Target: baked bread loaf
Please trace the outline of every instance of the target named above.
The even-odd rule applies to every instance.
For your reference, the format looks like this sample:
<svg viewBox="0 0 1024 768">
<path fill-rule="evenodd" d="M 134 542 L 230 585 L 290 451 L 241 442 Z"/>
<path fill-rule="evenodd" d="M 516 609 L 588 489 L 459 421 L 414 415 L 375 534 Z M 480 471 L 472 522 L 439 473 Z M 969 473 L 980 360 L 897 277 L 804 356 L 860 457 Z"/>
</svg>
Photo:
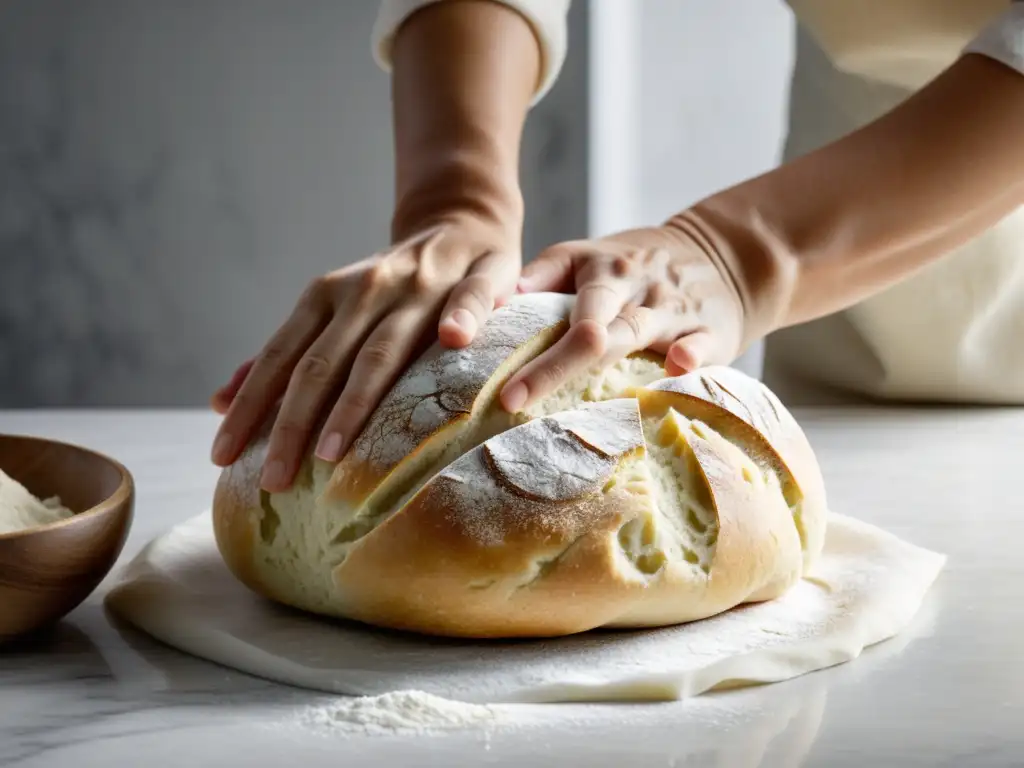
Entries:
<svg viewBox="0 0 1024 768">
<path fill-rule="evenodd" d="M 576 378 L 523 414 L 508 415 L 496 400 L 501 385 L 511 373 L 553 343 L 566 328 L 573 298 L 556 293 L 518 296 L 494 314 L 471 345 L 461 350 L 431 349 L 410 366 L 375 411 L 355 444 L 336 466 L 310 456 L 290 491 L 273 495 L 259 490 L 259 471 L 266 452 L 266 434 L 220 476 L 212 509 L 217 543 L 228 568 L 249 588 L 271 599 L 310 612 L 427 634 L 482 638 L 567 635 L 599 627 L 652 627 L 703 619 L 741 604 L 779 597 L 811 568 L 823 544 L 826 507 L 823 481 L 811 447 L 796 421 L 766 387 L 732 368 L 716 367 L 669 379 L 658 356 L 639 354 Z"/>
</svg>

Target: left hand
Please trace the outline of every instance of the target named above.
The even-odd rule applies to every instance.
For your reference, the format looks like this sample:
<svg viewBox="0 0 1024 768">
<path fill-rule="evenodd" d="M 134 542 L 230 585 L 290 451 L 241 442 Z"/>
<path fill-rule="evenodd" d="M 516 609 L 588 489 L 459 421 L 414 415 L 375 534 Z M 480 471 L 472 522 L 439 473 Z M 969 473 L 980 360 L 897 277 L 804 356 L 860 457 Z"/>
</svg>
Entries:
<svg viewBox="0 0 1024 768">
<path fill-rule="evenodd" d="M 324 415 L 315 454 L 324 461 L 337 462 L 348 449 L 386 392 L 419 351 L 436 338 L 444 347 L 462 348 L 471 342 L 492 311 L 512 295 L 520 269 L 519 220 L 488 216 L 471 211 L 450 211 L 441 223 L 424 224 L 419 230 L 376 255 L 314 279 L 289 317 L 254 360 L 243 363 L 210 401 L 215 411 L 226 414 L 214 442 L 212 461 L 222 467 L 234 462 L 272 413 L 274 418 L 261 480 L 261 489 L 279 493 L 290 487 L 302 463 L 311 436 Z"/>
<path fill-rule="evenodd" d="M 550 247 L 524 267 L 517 291 L 524 293 L 550 291 L 578 294 L 567 331 L 554 345 L 515 373 L 502 389 L 501 401 L 506 410 L 516 412 L 550 393 L 576 373 L 591 367 L 608 365 L 633 352 L 649 349 L 666 355 L 667 374 L 677 376 L 708 364 L 728 364 L 738 355 L 743 336 L 744 310 L 730 279 L 701 243 L 683 228 L 666 226 L 631 230 L 595 240 L 567 242 Z"/>
</svg>

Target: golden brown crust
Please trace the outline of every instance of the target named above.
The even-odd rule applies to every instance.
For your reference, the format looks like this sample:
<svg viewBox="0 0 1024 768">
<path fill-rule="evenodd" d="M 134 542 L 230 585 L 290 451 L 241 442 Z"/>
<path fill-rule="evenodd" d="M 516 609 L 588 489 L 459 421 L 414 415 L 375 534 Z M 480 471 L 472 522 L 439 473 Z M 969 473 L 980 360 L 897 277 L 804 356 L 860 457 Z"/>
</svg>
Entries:
<svg viewBox="0 0 1024 768">
<path fill-rule="evenodd" d="M 450 350 L 435 344 L 403 374 L 377 407 L 351 448 L 339 464 L 326 493 L 332 499 L 361 502 L 403 462 L 423 451 L 429 443 L 441 443 L 451 438 L 479 406 L 482 393 L 498 388 L 509 361 L 519 350 L 545 332 L 553 339 L 565 324 L 570 306 L 570 297 L 559 294 L 542 294 L 527 301 L 514 301 L 497 310 L 468 347 Z"/>
<path fill-rule="evenodd" d="M 630 502 L 619 494 L 576 503 L 571 517 L 578 525 L 560 530 L 550 514 L 534 516 L 525 513 L 523 525 L 498 544 L 484 545 L 448 514 L 443 502 L 449 496 L 445 481 L 432 483 L 407 507 L 368 536 L 335 571 L 335 581 L 347 616 L 375 625 L 439 635 L 483 638 L 565 635 L 597 627 L 619 614 L 628 595 L 622 595 L 611 564 L 610 542 Z M 540 503 L 529 503 L 519 509 L 540 508 Z M 586 531 L 575 537 L 576 528 Z M 426 536 L 431 545 L 423 547 Z"/>
<path fill-rule="evenodd" d="M 749 600 L 774 598 L 800 577 L 800 543 L 781 495 L 758 475 L 744 482 L 736 448 L 702 425 L 696 424 L 685 435 L 718 518 L 720 533 L 710 572 L 703 575 L 687 564 L 668 562 L 656 574 L 644 574 L 632 569 L 615 536 L 624 523 L 649 511 L 652 489 L 618 485 L 604 493 L 607 480 L 637 449 L 626 449 L 606 474 L 589 476 L 576 487 L 572 498 L 560 492 L 557 499 L 524 496 L 488 465 L 487 444 L 464 456 L 432 481 L 405 507 L 368 535 L 333 573 L 347 616 L 369 623 L 430 634 L 478 638 L 565 635 L 603 626 L 629 627 L 648 626 L 705 618 Z M 656 392 L 649 399 L 682 401 L 681 396 Z M 526 435 L 532 425 L 556 421 L 550 417 L 511 431 Z"/>
<path fill-rule="evenodd" d="M 421 633 L 481 638 L 565 635 L 599 627 L 649 627 L 702 619 L 746 602 L 773 599 L 791 587 L 820 548 L 824 522 L 824 489 L 813 453 L 801 429 L 773 394 L 759 383 L 732 369 L 712 369 L 672 379 L 632 386 L 617 373 L 628 395 L 576 407 L 508 429 L 499 417 L 491 437 L 465 423 L 497 408 L 492 395 L 514 361 L 530 356 L 555 340 L 565 321 L 550 309 L 562 301 L 520 296 L 512 306 L 533 325 L 518 323 L 514 340 L 506 333 L 501 361 L 491 354 L 456 357 L 463 368 L 488 371 L 488 377 L 454 377 L 450 398 L 436 351 L 410 369 L 402 397 L 390 397 L 390 412 L 373 415 L 363 445 L 334 469 L 308 460 L 294 492 L 267 497 L 259 491 L 259 471 L 266 448 L 266 434 L 221 476 L 214 498 L 214 528 L 227 567 L 248 587 L 267 597 L 303 609 Z M 367 449 L 376 440 L 388 441 L 387 425 L 399 430 L 395 444 L 408 451 Z M 804 550 L 785 492 L 802 503 Z M 409 385 L 417 369 L 443 378 L 425 389 Z M 710 516 L 695 529 L 686 518 L 694 504 Z M 417 414 L 425 402 L 446 403 L 446 408 Z M 423 485 L 404 502 L 404 488 Z"/>
<path fill-rule="evenodd" d="M 264 435 L 248 448 L 236 462 L 222 471 L 215 489 L 212 510 L 213 525 L 216 543 L 225 563 L 236 578 L 252 590 L 269 597 L 265 592 L 263 583 L 255 571 L 253 560 L 259 522 L 256 511 L 261 509 L 259 483 L 262 464 L 267 448 L 267 439 Z"/>
<path fill-rule="evenodd" d="M 403 508 L 363 539 L 333 574 L 348 615 L 361 620 L 430 633 L 482 637 L 558 634 L 581 631 L 603 624 L 601 617 L 616 614 L 615 574 L 602 565 L 606 558 L 582 557 L 582 552 L 596 552 L 627 515 L 632 503 L 621 491 L 605 494 L 602 490 L 622 460 L 641 449 L 643 438 L 636 401 L 613 401 L 590 406 L 590 430 L 580 428 L 579 419 L 552 417 L 537 420 L 504 433 L 464 455 L 432 480 Z M 548 461 L 559 470 L 539 479 L 535 493 L 523 493 L 522 479 L 509 467 L 537 466 L 533 452 L 539 444 L 548 446 Z M 553 605 L 537 592 L 565 595 L 567 589 L 577 594 L 570 605 Z M 600 435 L 617 427 L 621 432 L 610 440 Z M 586 444 L 587 437 L 603 445 L 599 450 Z M 497 468 L 490 456 L 502 456 Z"/>
</svg>

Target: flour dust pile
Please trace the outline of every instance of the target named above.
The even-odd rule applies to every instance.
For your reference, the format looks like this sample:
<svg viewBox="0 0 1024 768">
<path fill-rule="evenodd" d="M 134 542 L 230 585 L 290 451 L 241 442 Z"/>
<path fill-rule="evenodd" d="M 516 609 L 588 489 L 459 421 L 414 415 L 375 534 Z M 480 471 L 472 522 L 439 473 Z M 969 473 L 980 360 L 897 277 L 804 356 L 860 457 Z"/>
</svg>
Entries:
<svg viewBox="0 0 1024 768">
<path fill-rule="evenodd" d="M 304 721 L 313 726 L 375 732 L 387 731 L 416 732 L 459 729 L 484 725 L 497 719 L 492 707 L 461 702 L 438 697 L 422 691 L 406 690 L 375 696 L 347 698 L 310 709 L 305 715 Z"/>
</svg>

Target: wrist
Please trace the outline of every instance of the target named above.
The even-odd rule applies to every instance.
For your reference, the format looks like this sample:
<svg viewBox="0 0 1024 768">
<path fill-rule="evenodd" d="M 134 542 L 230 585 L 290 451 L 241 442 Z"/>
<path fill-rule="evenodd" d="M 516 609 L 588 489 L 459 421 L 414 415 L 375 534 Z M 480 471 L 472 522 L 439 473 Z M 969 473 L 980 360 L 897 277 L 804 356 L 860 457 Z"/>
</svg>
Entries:
<svg viewBox="0 0 1024 768">
<path fill-rule="evenodd" d="M 523 207 L 518 181 L 519 147 L 527 112 L 538 81 L 541 64 L 541 52 L 533 28 L 523 15 L 500 2 L 430 3 L 404 23 L 395 38 L 392 90 L 396 169 L 396 200 L 392 231 L 396 240 L 423 227 L 464 214 L 507 228 L 518 235 L 522 225 Z"/>
<path fill-rule="evenodd" d="M 519 238 L 524 219 L 524 204 L 516 170 L 502 162 L 491 153 L 463 147 L 456 150 L 424 153 L 429 160 L 399 176 L 391 228 L 392 241 L 398 242 L 429 226 L 466 216 L 489 223 L 502 230 L 510 237 Z"/>
<path fill-rule="evenodd" d="M 684 234 L 718 269 L 723 278 L 732 289 L 745 316 L 741 351 L 757 340 L 788 324 L 789 310 L 798 279 L 799 262 L 785 240 L 756 206 L 733 190 L 727 190 L 702 201 L 669 219 L 664 225 L 668 229 Z"/>
</svg>

